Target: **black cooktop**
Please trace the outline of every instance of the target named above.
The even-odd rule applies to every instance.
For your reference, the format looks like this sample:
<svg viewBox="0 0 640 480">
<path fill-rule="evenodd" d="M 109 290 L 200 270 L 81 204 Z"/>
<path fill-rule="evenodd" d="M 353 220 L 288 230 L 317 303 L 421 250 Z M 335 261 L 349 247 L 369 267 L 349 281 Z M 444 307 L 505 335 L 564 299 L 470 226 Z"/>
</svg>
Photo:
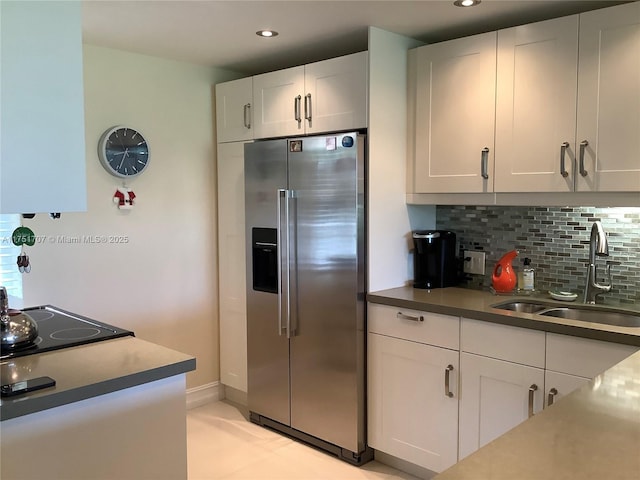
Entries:
<svg viewBox="0 0 640 480">
<path fill-rule="evenodd" d="M 116 338 L 128 336 L 135 336 L 133 332 L 113 326 L 60 309 L 51 305 L 37 306 L 21 310 L 37 323 L 38 335 L 32 345 L 16 349 L 6 349 L 2 347 L 0 359 L 12 358 L 34 354 Z"/>
</svg>

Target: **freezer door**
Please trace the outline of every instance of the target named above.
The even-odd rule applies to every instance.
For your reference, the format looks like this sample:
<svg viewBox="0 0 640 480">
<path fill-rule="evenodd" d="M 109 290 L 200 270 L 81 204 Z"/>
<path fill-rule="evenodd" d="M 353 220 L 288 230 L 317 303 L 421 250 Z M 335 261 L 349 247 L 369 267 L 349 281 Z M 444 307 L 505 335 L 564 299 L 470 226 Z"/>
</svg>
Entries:
<svg viewBox="0 0 640 480">
<path fill-rule="evenodd" d="M 289 141 L 289 182 L 292 223 L 290 230 L 292 257 L 291 287 L 293 335 L 291 341 L 291 427 L 355 452 L 363 451 L 364 442 L 364 223 L 364 141 L 355 134 L 341 134 L 327 137 L 306 137 Z"/>
<path fill-rule="evenodd" d="M 249 410 L 287 425 L 290 421 L 289 362 L 289 341 L 286 334 L 279 327 L 279 305 L 280 279 L 278 273 L 278 261 L 280 250 L 277 219 L 278 190 L 287 188 L 287 144 L 286 139 L 245 144 L 245 193 L 247 281 L 248 403 Z"/>
</svg>

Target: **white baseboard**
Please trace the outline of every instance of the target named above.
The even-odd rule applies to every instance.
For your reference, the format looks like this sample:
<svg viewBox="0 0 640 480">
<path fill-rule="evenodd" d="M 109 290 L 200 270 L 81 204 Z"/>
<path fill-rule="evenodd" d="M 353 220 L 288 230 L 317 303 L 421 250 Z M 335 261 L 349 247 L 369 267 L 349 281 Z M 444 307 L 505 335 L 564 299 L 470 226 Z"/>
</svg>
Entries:
<svg viewBox="0 0 640 480">
<path fill-rule="evenodd" d="M 375 460 L 416 477 L 423 480 L 430 480 L 438 474 L 432 471 L 385 453 L 377 450 L 374 450 L 374 456 Z"/>
<path fill-rule="evenodd" d="M 189 389 L 187 389 L 186 395 L 186 408 L 189 409 L 195 408 L 206 404 L 210 402 L 221 400 L 224 396 L 224 395 L 221 383 L 217 381 Z"/>
<path fill-rule="evenodd" d="M 235 389 L 227 385 L 223 385 L 223 398 L 229 402 L 236 404 L 240 406 L 247 407 L 248 403 L 247 396 L 247 392 Z"/>
</svg>

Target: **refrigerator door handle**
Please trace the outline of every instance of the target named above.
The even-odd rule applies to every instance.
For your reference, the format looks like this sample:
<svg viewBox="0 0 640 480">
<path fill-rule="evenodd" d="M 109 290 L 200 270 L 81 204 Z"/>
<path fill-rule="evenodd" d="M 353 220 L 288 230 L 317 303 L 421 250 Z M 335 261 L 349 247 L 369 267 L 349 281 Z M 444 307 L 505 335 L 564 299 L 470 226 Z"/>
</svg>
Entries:
<svg viewBox="0 0 640 480">
<path fill-rule="evenodd" d="M 289 322 L 288 305 L 288 243 L 286 239 L 288 236 L 288 203 L 287 201 L 288 191 L 284 189 L 277 189 L 277 246 L 278 258 L 277 265 L 278 287 L 278 335 L 282 336 L 285 328 L 287 332 L 287 337 L 289 336 L 288 329 Z M 283 315 L 287 315 L 286 327 L 283 327 Z M 286 261 L 287 268 L 283 269 L 283 261 Z M 285 303 L 283 298 L 285 294 L 286 290 L 287 302 Z M 282 209 L 284 204 L 285 211 L 284 214 L 284 220 Z M 286 271 L 286 279 L 282 275 Z M 285 234 L 283 235 L 283 220 Z"/>
<path fill-rule="evenodd" d="M 296 225 L 297 211 L 296 194 L 295 190 L 287 190 L 287 202 L 286 206 L 287 216 L 287 235 L 286 239 L 287 247 L 287 256 L 286 260 L 287 270 L 287 326 L 288 338 L 296 336 L 297 330 L 297 248 Z"/>
</svg>

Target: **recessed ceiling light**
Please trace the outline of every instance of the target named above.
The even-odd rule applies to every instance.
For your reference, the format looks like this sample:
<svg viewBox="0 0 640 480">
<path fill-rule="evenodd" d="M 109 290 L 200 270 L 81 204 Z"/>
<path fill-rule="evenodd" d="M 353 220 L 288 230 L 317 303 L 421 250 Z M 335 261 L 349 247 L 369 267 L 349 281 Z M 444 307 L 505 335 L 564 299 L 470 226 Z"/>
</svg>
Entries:
<svg viewBox="0 0 640 480">
<path fill-rule="evenodd" d="M 277 31 L 269 30 L 260 30 L 256 32 L 256 35 L 263 37 L 273 37 L 278 35 L 278 33 Z M 469 0 L 464 0 L 467 1 Z"/>
<path fill-rule="evenodd" d="M 455 0 L 453 5 L 460 7 L 469 7 L 477 5 L 482 2 L 480 1 L 482 0 Z"/>
</svg>

